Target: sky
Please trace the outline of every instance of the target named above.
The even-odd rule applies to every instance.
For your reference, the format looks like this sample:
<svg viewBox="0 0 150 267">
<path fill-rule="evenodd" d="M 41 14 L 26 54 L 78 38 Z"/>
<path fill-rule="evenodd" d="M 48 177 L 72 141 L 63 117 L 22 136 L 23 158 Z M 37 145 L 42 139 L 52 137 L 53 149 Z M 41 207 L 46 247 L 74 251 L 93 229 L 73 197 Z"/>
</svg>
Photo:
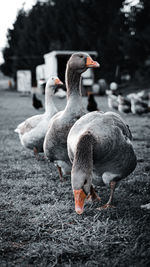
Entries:
<svg viewBox="0 0 150 267">
<path fill-rule="evenodd" d="M 17 13 L 20 8 L 22 8 L 24 2 L 24 6 L 25 10 L 32 8 L 32 4 L 33 6 L 36 2 L 36 0 L 1 0 L 0 3 L 0 65 L 3 61 L 3 59 L 1 51 L 5 47 L 7 43 L 7 39 L 6 37 L 8 28 L 12 28 L 16 18 Z M 135 5 L 136 4 L 140 1 L 138 0 L 125 0 L 128 2 Z M 42 0 L 40 1 L 45 1 L 43 0 Z"/>
<path fill-rule="evenodd" d="M 20 8 L 22 8 L 24 2 L 24 8 L 26 9 L 30 9 L 32 6 L 36 1 L 37 0 L 1 0 L 0 3 L 0 65 L 3 61 L 1 50 L 6 46 L 7 40 L 6 36 L 7 34 L 7 30 L 8 28 L 12 28 L 12 26 L 15 21 L 17 13 Z"/>
</svg>

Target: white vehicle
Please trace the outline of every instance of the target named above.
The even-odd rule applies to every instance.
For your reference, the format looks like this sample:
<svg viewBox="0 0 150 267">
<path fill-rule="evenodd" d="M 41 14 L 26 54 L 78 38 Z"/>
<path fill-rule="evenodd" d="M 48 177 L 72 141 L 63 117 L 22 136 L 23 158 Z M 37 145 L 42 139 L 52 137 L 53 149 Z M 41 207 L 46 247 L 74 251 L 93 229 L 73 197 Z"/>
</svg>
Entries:
<svg viewBox="0 0 150 267">
<path fill-rule="evenodd" d="M 80 51 L 72 51 L 68 50 L 70 51 L 53 51 L 44 55 L 44 60 L 45 64 L 39 65 L 36 68 L 36 75 L 37 85 L 41 86 L 41 81 L 45 80 L 45 82 L 47 81 L 50 76 L 58 76 L 64 83 L 65 81 L 65 74 L 66 64 L 70 56 L 74 53 Z M 83 80 L 82 79 L 82 84 L 84 88 L 91 87 L 94 83 L 94 73 L 92 68 L 89 68 L 87 71 L 82 74 Z M 98 55 L 99 54 L 95 51 L 84 51 L 93 57 L 97 57 Z"/>
</svg>

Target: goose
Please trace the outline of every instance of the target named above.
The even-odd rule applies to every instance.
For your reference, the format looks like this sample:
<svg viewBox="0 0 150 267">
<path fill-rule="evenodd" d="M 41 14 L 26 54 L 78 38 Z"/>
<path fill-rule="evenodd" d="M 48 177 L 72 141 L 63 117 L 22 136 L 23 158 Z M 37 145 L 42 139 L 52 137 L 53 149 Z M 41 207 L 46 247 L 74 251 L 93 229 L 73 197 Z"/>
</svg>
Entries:
<svg viewBox="0 0 150 267">
<path fill-rule="evenodd" d="M 59 89 L 58 90 L 55 94 L 55 96 L 56 96 L 61 99 L 65 98 L 66 96 L 66 91 L 65 91 L 61 88 Z"/>
<path fill-rule="evenodd" d="M 63 175 L 68 175 L 71 171 L 71 165 L 68 157 L 67 148 L 67 136 L 71 127 L 75 122 L 79 118 L 86 113 L 84 109 L 82 104 L 81 89 L 81 74 L 87 70 L 87 68 L 94 68 L 99 67 L 99 63 L 95 61 L 86 53 L 80 52 L 72 54 L 67 63 L 65 75 L 65 82 L 67 90 L 67 103 L 65 109 L 56 114 L 52 119 L 50 123 L 49 128 L 46 134 L 43 147 L 45 156 L 51 161 L 54 162 L 55 166 L 57 167 L 60 179 L 62 179 Z"/>
<path fill-rule="evenodd" d="M 115 82 L 111 82 L 110 85 L 110 90 L 115 91 L 118 89 L 118 84 Z"/>
<path fill-rule="evenodd" d="M 149 98 L 149 94 L 148 90 L 143 90 L 137 93 L 131 93 L 127 95 L 127 98 L 131 100 L 133 98 L 137 99 L 141 101 L 144 101 L 142 100 L 147 101 Z"/>
<path fill-rule="evenodd" d="M 127 94 L 126 97 L 127 99 L 131 101 L 132 98 L 137 98 L 137 94 L 135 93 L 129 93 L 131 94 Z"/>
<path fill-rule="evenodd" d="M 147 113 L 149 111 L 148 107 L 148 103 L 145 102 L 141 100 L 137 97 L 135 98 L 136 97 L 132 97 L 131 100 L 131 110 L 133 114 L 137 114 L 142 115 L 140 114 Z"/>
<path fill-rule="evenodd" d="M 46 132 L 47 131 L 49 122 L 53 115 L 55 115 L 58 111 L 53 101 L 53 96 L 55 92 L 59 85 L 63 84 L 62 83 L 58 77 L 54 76 L 53 76 L 48 79 L 48 80 L 46 84 L 45 95 L 45 112 L 46 113 L 33 116 L 20 123 L 14 131 L 19 134 L 19 137 L 22 145 L 26 148 L 33 149 L 36 158 L 39 152 L 43 152 L 43 143 Z"/>
<path fill-rule="evenodd" d="M 127 113 L 131 112 L 131 104 L 130 100 L 129 100 L 121 95 L 118 95 L 118 99 L 117 99 L 119 104 L 118 107 L 118 111 L 122 113 Z"/>
<path fill-rule="evenodd" d="M 114 93 L 116 92 L 110 91 L 108 95 L 108 106 L 111 110 L 112 109 L 118 110 L 118 96 Z"/>
<path fill-rule="evenodd" d="M 88 101 L 87 110 L 90 112 L 94 111 L 99 110 L 97 106 L 96 100 L 94 98 L 94 94 L 93 93 L 89 91 L 88 94 Z"/>
<path fill-rule="evenodd" d="M 140 206 L 142 207 L 140 208 L 150 210 L 150 203 L 148 203 Z"/>
<path fill-rule="evenodd" d="M 98 176 L 102 176 L 102 180 L 106 185 L 110 185 L 111 191 L 108 202 L 103 206 L 97 209 L 105 209 L 113 206 L 111 204 L 115 187 L 118 181 L 128 176 L 136 167 L 136 156 L 131 142 L 132 136 L 129 128 L 121 117 L 117 114 L 113 112 L 108 112 L 104 113 L 100 111 L 94 111 L 83 116 L 75 123 L 68 134 L 67 142 L 68 156 L 72 164 L 71 178 L 71 182 L 75 200 L 75 211 L 79 214 L 83 213 L 85 199 L 87 198 L 93 188 L 92 183 L 93 169 Z"/>
<path fill-rule="evenodd" d="M 41 100 L 37 98 L 36 94 L 34 93 L 33 92 L 32 100 L 32 104 L 35 109 L 43 108 L 43 105 Z"/>
<path fill-rule="evenodd" d="M 147 89 L 143 90 L 137 93 L 138 98 L 142 100 L 148 100 L 149 96 L 147 90 L 145 90 Z"/>
</svg>

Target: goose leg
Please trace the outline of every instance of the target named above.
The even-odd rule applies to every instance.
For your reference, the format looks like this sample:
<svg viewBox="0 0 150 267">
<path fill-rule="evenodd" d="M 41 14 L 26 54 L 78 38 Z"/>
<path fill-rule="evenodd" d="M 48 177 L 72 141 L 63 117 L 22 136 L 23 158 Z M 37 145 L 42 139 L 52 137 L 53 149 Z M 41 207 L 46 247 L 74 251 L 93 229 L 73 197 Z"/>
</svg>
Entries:
<svg viewBox="0 0 150 267">
<path fill-rule="evenodd" d="M 93 189 L 93 185 L 91 185 L 90 194 L 87 199 L 89 201 L 96 201 L 94 200 L 100 201 L 101 199 L 96 193 L 94 187 Z"/>
<path fill-rule="evenodd" d="M 37 160 L 39 159 L 38 151 L 36 147 L 33 148 L 34 154 Z"/>
<path fill-rule="evenodd" d="M 61 167 L 57 165 L 58 172 L 60 180 L 62 181 L 63 180 L 63 176 L 62 172 Z"/>
<path fill-rule="evenodd" d="M 113 181 L 111 182 L 110 183 L 110 187 L 111 191 L 110 192 L 110 196 L 108 202 L 104 205 L 96 209 L 100 210 L 105 209 L 112 207 L 113 208 L 115 207 L 111 204 L 112 202 L 113 197 L 116 185 L 116 183 L 117 182 Z"/>
</svg>

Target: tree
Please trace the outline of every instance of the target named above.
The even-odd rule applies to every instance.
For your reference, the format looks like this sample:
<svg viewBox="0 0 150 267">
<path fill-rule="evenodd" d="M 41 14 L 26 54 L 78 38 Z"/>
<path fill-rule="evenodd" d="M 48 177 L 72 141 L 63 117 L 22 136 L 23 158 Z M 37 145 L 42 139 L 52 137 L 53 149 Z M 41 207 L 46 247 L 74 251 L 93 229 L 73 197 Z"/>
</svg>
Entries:
<svg viewBox="0 0 150 267">
<path fill-rule="evenodd" d="M 125 18 L 122 14 L 121 10 L 124 0 L 55 0 L 44 3 L 37 2 L 27 14 L 23 9 L 19 12 L 14 25 L 14 29 L 8 31 L 8 46 L 5 48 L 3 53 L 5 61 L 2 68 L 10 75 L 14 76 L 17 69 L 31 69 L 33 76 L 33 80 L 35 80 L 35 66 L 43 63 L 43 54 L 55 50 L 96 50 L 99 54 L 99 60 L 101 64 L 101 69 L 97 71 L 97 77 L 104 77 L 110 80 L 114 79 L 116 66 L 120 63 L 123 56 L 120 46 L 121 44 L 121 36 L 124 34 L 122 30 Z"/>
<path fill-rule="evenodd" d="M 136 72 L 139 75 L 137 76 L 145 78 L 146 73 L 149 77 L 150 72 L 149 72 L 147 67 L 145 67 L 145 60 L 149 58 L 150 56 L 150 30 L 149 26 L 150 22 L 150 2 L 146 0 L 141 0 L 138 5 L 131 7 L 130 11 L 129 12 L 125 12 L 126 20 L 125 19 L 124 24 L 123 31 L 124 29 L 124 34 L 122 38 L 122 53 L 124 54 L 124 58 L 127 58 L 128 63 L 127 66 L 129 70 L 129 71 L 134 78 Z"/>
</svg>

